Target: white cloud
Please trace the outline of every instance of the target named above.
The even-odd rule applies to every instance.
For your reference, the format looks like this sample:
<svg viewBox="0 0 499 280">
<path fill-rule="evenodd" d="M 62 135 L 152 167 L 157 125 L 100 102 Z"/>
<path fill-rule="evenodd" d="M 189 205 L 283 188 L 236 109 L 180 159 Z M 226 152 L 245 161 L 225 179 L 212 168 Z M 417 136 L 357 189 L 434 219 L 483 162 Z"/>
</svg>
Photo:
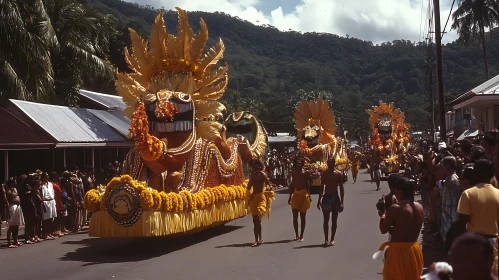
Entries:
<svg viewBox="0 0 499 280">
<path fill-rule="evenodd" d="M 325 32 L 344 36 L 348 35 L 377 43 L 399 39 L 417 41 L 425 37 L 421 23 L 425 20 L 428 1 L 422 0 L 301 0 L 291 12 L 285 13 L 281 5 L 282 1 L 274 0 L 131 0 L 127 1 L 169 9 L 178 6 L 189 11 L 223 12 L 257 24 L 270 24 L 281 30 L 292 30 L 304 32 Z M 450 0 L 443 0 L 441 11 L 442 29 L 448 16 L 450 7 Z M 444 42 L 449 42 L 456 39 L 457 35 L 453 31 L 445 35 Z M 270 8 L 275 4 L 274 9 L 260 10 L 261 3 Z M 449 31 L 452 23 L 452 17 L 446 30 Z"/>
</svg>

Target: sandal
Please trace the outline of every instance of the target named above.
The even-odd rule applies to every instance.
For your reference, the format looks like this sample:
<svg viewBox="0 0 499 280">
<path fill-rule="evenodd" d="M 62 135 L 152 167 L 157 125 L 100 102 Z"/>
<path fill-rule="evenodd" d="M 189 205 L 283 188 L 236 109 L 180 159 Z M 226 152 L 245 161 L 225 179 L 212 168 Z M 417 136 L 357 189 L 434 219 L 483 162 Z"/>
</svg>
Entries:
<svg viewBox="0 0 499 280">
<path fill-rule="evenodd" d="M 9 248 L 19 248 L 17 247 L 19 246 L 12 244 L 7 247 Z"/>
<path fill-rule="evenodd" d="M 325 241 L 321 244 L 324 246 L 328 246 L 331 244 L 327 241 Z"/>
<path fill-rule="evenodd" d="M 32 240 L 28 240 L 27 239 L 26 244 L 33 244 L 36 242 L 30 241 Z"/>
<path fill-rule="evenodd" d="M 17 242 L 18 247 L 19 246 L 23 246 L 24 244 L 21 242 Z"/>
</svg>

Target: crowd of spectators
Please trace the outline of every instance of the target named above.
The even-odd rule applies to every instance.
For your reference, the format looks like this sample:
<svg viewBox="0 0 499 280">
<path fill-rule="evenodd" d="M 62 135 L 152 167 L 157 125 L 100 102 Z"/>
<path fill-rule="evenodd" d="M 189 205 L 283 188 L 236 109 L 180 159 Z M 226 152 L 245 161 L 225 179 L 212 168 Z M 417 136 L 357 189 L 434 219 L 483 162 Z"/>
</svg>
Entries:
<svg viewBox="0 0 499 280">
<path fill-rule="evenodd" d="M 121 171 L 118 163 L 110 164 L 100 172 L 102 178 L 96 179 L 94 167 L 86 167 L 82 169 L 75 167 L 70 171 L 65 171 L 60 174 L 56 172 L 49 173 L 38 170 L 32 173 L 9 178 L 0 188 L 0 223 L 7 222 L 8 227 L 7 234 L 7 247 L 16 248 L 25 244 L 33 244 L 62 237 L 71 232 L 76 232 L 86 229 L 90 217 L 83 205 L 83 199 L 87 191 L 97 187 L 100 182 L 105 183 L 115 176 L 119 175 Z M 24 225 L 24 242 L 19 241 L 19 228 Z M 3 234 L 0 226 L 0 236 Z"/>
<path fill-rule="evenodd" d="M 416 143 L 405 156 L 404 162 L 406 173 L 416 179 L 417 189 L 420 193 L 424 212 L 424 226 L 421 233 L 431 237 L 432 245 L 423 243 L 423 246 L 434 246 L 438 250 L 443 251 L 443 261 L 448 261 L 454 268 L 454 279 L 496 279 L 497 273 L 497 261 L 499 210 L 499 142 L 498 131 L 490 131 L 481 136 L 471 139 L 465 139 L 449 146 L 443 142 L 433 143 L 423 140 Z M 468 260 L 464 266 L 463 259 Z M 467 248 L 469 254 L 464 253 Z M 471 256 L 472 253 L 481 254 Z"/>
<path fill-rule="evenodd" d="M 274 148 L 267 156 L 266 166 L 265 171 L 266 169 L 268 175 L 271 182 L 274 186 L 274 188 L 279 188 L 286 187 L 290 184 L 290 179 L 289 173 L 292 169 L 293 161 L 297 153 L 292 151 L 287 150 L 283 151 L 278 151 Z"/>
</svg>

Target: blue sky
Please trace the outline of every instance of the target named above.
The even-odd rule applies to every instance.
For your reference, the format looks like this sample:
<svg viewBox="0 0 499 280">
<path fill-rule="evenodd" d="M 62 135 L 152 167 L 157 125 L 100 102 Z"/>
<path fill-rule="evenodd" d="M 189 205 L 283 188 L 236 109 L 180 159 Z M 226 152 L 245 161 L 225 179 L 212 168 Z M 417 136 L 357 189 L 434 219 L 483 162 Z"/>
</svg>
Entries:
<svg viewBox="0 0 499 280">
<path fill-rule="evenodd" d="M 176 5 L 188 11 L 205 11 L 209 12 L 220 11 L 233 15 L 257 24 L 270 24 L 281 30 L 292 30 L 304 32 L 323 32 L 332 33 L 342 36 L 347 35 L 376 43 L 400 39 L 415 41 L 423 40 L 425 33 L 422 24 L 425 20 L 427 15 L 428 0 L 125 0 L 130 2 L 134 2 L 159 8 L 173 9 Z M 452 0 L 441 0 L 441 13 L 442 29 L 448 16 Z M 444 36 L 444 43 L 457 39 L 457 34 L 452 31 Z M 447 29 L 448 31 L 452 22 L 452 18 Z"/>
</svg>

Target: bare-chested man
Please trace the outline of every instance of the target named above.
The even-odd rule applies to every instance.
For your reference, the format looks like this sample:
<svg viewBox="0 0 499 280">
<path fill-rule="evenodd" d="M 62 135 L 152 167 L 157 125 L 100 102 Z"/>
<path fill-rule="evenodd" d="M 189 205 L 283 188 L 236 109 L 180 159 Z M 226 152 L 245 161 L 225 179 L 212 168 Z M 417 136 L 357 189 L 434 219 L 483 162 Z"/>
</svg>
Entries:
<svg viewBox="0 0 499 280">
<path fill-rule="evenodd" d="M 304 233 L 306 222 L 306 211 L 310 208 L 311 198 L 309 190 L 309 182 L 311 179 L 309 173 L 303 170 L 304 163 L 304 159 L 300 157 L 296 157 L 294 164 L 294 169 L 291 173 L 292 181 L 289 187 L 289 195 L 288 204 L 290 204 L 292 209 L 293 219 L 293 225 L 295 232 L 295 240 L 300 242 L 304 241 Z M 298 233 L 298 214 L 300 214 L 300 219 L 301 227 L 300 236 Z"/>
<path fill-rule="evenodd" d="M 267 199 L 265 195 L 264 188 L 265 184 L 270 187 L 270 183 L 269 179 L 263 170 L 263 163 L 256 159 L 253 159 L 250 164 L 251 168 L 250 178 L 247 186 L 248 190 L 253 189 L 249 202 L 250 211 L 253 217 L 254 228 L 255 242 L 252 247 L 260 246 L 263 242 L 262 235 L 262 228 L 261 223 L 263 215 L 267 210 Z"/>
<path fill-rule="evenodd" d="M 22 211 L 20 205 L 21 201 L 16 188 L 17 183 L 15 178 L 11 178 L 7 181 L 6 188 L 6 194 L 7 200 L 9 204 L 9 216 L 8 223 L 9 227 L 7 233 L 7 241 L 10 248 L 15 248 L 24 244 L 18 241 L 18 236 L 19 226 L 24 224 L 24 220 Z M 11 244 L 11 238 L 12 237 L 13 241 Z"/>
<path fill-rule="evenodd" d="M 327 160 L 328 169 L 321 175 L 321 187 L 317 204 L 318 209 L 323 211 L 323 215 L 324 219 L 323 223 L 323 227 L 325 239 L 323 245 L 326 246 L 335 244 L 334 238 L 336 233 L 338 213 L 342 213 L 344 206 L 344 196 L 343 175 L 341 171 L 335 169 L 335 158 L 331 158 Z M 331 217 L 331 238 L 328 242 L 329 222 L 330 215 Z M 338 197 L 338 185 L 340 194 Z"/>
<path fill-rule="evenodd" d="M 381 164 L 383 160 L 382 159 L 378 152 L 376 152 L 371 161 L 371 167 L 373 170 L 373 178 L 376 184 L 377 189 L 375 190 L 378 191 L 379 191 L 380 187 L 381 175 Z"/>
<path fill-rule="evenodd" d="M 414 184 L 407 178 L 399 178 L 394 188 L 394 194 L 398 201 L 398 204 L 393 204 L 387 209 L 384 207 L 378 210 L 380 217 L 379 227 L 382 234 L 391 233 L 391 241 L 383 243 L 379 250 L 383 250 L 388 245 L 383 271 L 383 279 L 402 279 L 413 280 L 420 279 L 423 267 L 423 257 L 421 248 L 418 242 L 418 238 L 424 221 L 424 211 L 422 205 L 414 201 Z M 383 197 L 378 203 L 385 203 Z"/>
</svg>

